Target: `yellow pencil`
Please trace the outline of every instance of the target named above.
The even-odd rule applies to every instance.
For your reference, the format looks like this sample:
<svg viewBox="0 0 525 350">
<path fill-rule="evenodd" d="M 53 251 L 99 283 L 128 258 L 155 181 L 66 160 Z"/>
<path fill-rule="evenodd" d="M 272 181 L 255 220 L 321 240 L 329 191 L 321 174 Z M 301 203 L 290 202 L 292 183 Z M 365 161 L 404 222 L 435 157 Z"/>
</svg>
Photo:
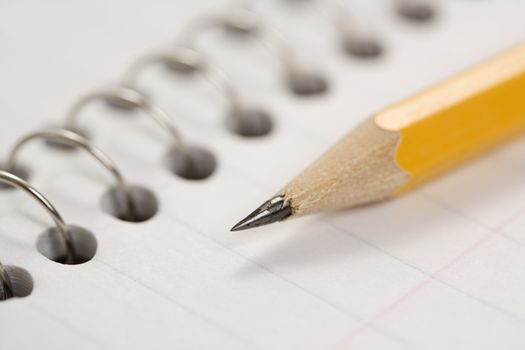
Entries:
<svg viewBox="0 0 525 350">
<path fill-rule="evenodd" d="M 525 128 L 525 45 L 520 45 L 477 66 L 381 111 L 349 133 L 338 143 L 289 183 L 275 196 L 233 227 L 232 232 L 268 224 L 288 218 L 317 212 L 335 210 L 376 202 L 402 193 L 521 133 Z"/>
</svg>

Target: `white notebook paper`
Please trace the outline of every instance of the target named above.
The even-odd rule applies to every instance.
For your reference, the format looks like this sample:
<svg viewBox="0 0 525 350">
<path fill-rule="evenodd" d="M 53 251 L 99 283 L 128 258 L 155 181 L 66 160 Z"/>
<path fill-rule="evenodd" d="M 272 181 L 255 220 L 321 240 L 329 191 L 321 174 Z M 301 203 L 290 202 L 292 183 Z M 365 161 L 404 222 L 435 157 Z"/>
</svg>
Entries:
<svg viewBox="0 0 525 350">
<path fill-rule="evenodd" d="M 224 127 L 224 105 L 219 94 L 199 79 L 182 78 L 152 68 L 139 83 L 170 116 L 187 138 L 215 152 L 219 168 L 208 180 L 190 181 L 175 177 L 162 162 L 170 140 L 146 117 L 116 111 L 96 102 L 83 110 L 79 123 L 90 132 L 93 143 L 110 155 L 130 181 L 153 190 L 161 206 L 155 218 L 139 224 L 120 221 L 101 211 L 100 198 L 113 181 L 106 172 L 85 154 L 56 152 L 37 142 L 20 154 L 20 161 L 31 169 L 31 183 L 48 197 L 69 223 L 88 228 L 95 236 L 99 246 L 95 257 L 85 264 L 70 266 L 52 262 L 37 252 L 35 239 L 53 223 L 46 214 L 20 191 L 0 192 L 0 261 L 28 269 L 35 283 L 31 296 L 0 302 L 0 349 L 480 349 L 522 349 L 525 345 L 525 139 L 520 139 L 401 198 L 362 209 L 293 220 L 251 231 L 230 234 L 229 228 L 278 189 L 352 127 L 375 111 L 525 39 L 523 0 L 435 0 L 438 16 L 432 23 L 414 24 L 401 20 L 392 10 L 393 0 L 346 2 L 355 21 L 381 38 L 387 50 L 381 59 L 369 61 L 350 58 L 341 51 L 328 21 L 305 6 L 269 0 L 257 7 L 264 19 L 285 36 L 306 64 L 327 74 L 331 91 L 325 96 L 302 98 L 291 95 L 283 86 L 275 59 L 256 44 L 212 33 L 200 43 L 203 51 L 228 74 L 249 101 L 271 111 L 277 125 L 271 136 L 250 140 L 230 134 Z M 27 132 L 61 122 L 72 103 L 84 93 L 116 82 L 130 62 L 142 53 L 170 45 L 187 23 L 203 14 L 225 9 L 228 1 L 5 1 L 0 1 L 0 140 L 3 159 L 11 145 Z"/>
</svg>

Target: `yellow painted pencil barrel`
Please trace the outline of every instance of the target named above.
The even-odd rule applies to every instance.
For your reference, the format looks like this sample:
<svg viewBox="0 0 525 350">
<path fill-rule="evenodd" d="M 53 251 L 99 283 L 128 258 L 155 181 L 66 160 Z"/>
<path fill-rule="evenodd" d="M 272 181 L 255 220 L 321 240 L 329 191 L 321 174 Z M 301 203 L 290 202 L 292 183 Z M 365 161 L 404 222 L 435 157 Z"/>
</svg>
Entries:
<svg viewBox="0 0 525 350">
<path fill-rule="evenodd" d="M 401 133 L 401 139 L 396 154 L 396 163 L 411 175 L 410 181 L 403 186 L 402 191 L 444 171 L 525 130 L 525 45 L 522 45 L 435 86 L 411 98 L 397 104 L 378 114 L 375 119 L 379 127 Z"/>
</svg>

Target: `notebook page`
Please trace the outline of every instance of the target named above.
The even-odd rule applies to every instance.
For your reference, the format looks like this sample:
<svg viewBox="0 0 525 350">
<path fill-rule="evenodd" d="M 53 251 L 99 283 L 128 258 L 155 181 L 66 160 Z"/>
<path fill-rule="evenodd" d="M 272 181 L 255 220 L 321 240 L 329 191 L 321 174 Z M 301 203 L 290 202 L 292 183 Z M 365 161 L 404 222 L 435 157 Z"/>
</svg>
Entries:
<svg viewBox="0 0 525 350">
<path fill-rule="evenodd" d="M 79 120 L 97 145 L 112 157 L 130 182 L 153 190 L 161 207 L 153 219 L 137 224 L 122 222 L 101 211 L 100 201 L 113 179 L 86 154 L 55 152 L 37 142 L 22 152 L 20 161 L 31 169 L 31 182 L 57 206 L 67 222 L 90 229 L 98 241 L 97 255 L 87 263 L 71 267 L 51 262 L 35 250 L 36 237 L 52 224 L 49 218 L 25 195 L 15 191 L 0 193 L 0 261 L 26 268 L 34 278 L 35 288 L 30 297 L 0 303 L 0 348 L 11 349 L 209 349 L 521 349 L 525 341 L 524 269 L 525 265 L 525 140 L 518 140 L 397 200 L 352 211 L 308 217 L 233 235 L 228 228 L 278 189 L 356 124 L 379 109 L 525 39 L 522 15 L 525 3 L 514 1 L 436 0 L 440 15 L 432 24 L 416 25 L 403 22 L 392 13 L 389 0 L 347 2 L 356 20 L 384 40 L 387 55 L 374 62 L 351 59 L 342 54 L 326 19 L 306 8 L 268 1 L 258 7 L 265 19 L 288 38 L 306 63 L 328 75 L 332 89 L 326 96 L 300 99 L 284 90 L 275 59 L 259 46 L 212 33 L 201 41 L 202 49 L 235 81 L 249 101 L 271 111 L 278 125 L 267 138 L 249 140 L 234 136 L 224 128 L 224 106 L 219 94 L 202 81 L 171 76 L 161 69 L 151 69 L 139 83 L 170 116 L 188 139 L 213 151 L 220 166 L 211 178 L 203 181 L 190 181 L 175 177 L 162 165 L 169 141 L 153 122 L 139 113 L 118 112 L 98 102 L 86 107 Z M 1 148 L 5 155 L 12 143 L 28 131 L 59 123 L 74 100 L 89 91 L 116 82 L 128 64 L 142 53 L 171 44 L 184 24 L 201 14 L 225 8 L 227 1 L 114 1 L 66 1 L 42 2 L 25 0 L 14 2 L 0 1 L 0 77 Z"/>
</svg>

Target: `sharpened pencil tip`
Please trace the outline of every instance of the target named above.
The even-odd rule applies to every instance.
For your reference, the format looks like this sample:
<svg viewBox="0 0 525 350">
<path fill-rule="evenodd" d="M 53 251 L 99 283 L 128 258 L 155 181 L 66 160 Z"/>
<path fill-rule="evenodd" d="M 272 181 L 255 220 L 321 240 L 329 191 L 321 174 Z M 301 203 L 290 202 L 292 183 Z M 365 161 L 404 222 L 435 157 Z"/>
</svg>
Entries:
<svg viewBox="0 0 525 350">
<path fill-rule="evenodd" d="M 232 233 L 233 232 L 261 226 L 283 220 L 292 214 L 292 209 L 290 203 L 281 196 L 276 196 L 267 201 L 246 217 L 231 228 Z"/>
</svg>

